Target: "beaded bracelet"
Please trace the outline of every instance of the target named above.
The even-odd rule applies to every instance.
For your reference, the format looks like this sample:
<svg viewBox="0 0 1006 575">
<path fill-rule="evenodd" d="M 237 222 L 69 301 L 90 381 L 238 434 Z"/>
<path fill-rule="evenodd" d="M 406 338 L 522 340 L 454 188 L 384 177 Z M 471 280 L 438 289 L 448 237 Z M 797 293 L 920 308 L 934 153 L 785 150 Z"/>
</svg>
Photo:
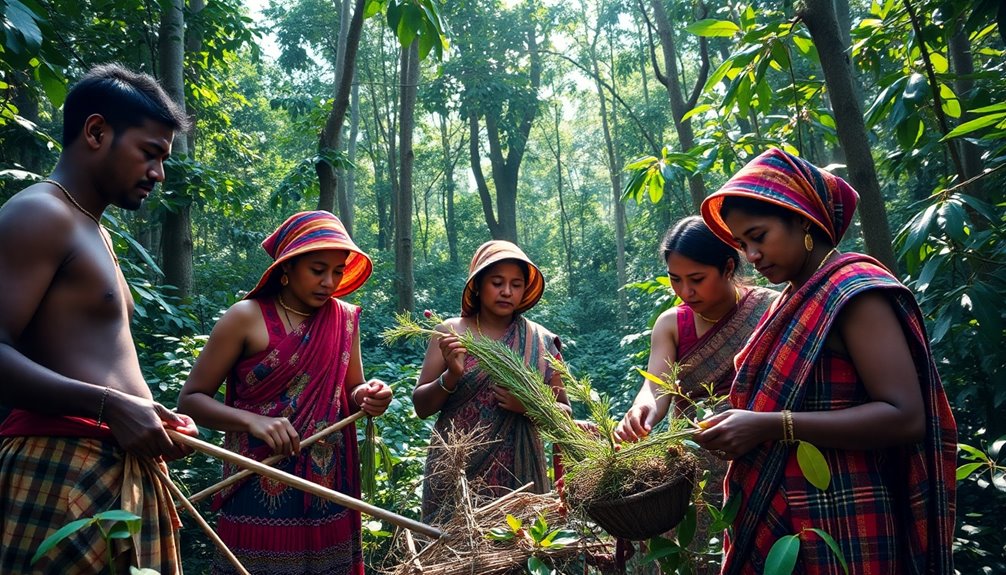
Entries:
<svg viewBox="0 0 1006 575">
<path fill-rule="evenodd" d="M 102 421 L 103 413 L 106 401 L 106 399 L 110 392 L 110 386 L 105 386 L 100 402 L 99 408 L 96 420 L 97 426 L 101 427 Z"/>
<path fill-rule="evenodd" d="M 436 380 L 440 388 L 449 394 L 453 394 L 456 392 L 456 388 L 452 389 L 447 388 L 444 382 L 444 374 L 442 373 Z"/>
</svg>

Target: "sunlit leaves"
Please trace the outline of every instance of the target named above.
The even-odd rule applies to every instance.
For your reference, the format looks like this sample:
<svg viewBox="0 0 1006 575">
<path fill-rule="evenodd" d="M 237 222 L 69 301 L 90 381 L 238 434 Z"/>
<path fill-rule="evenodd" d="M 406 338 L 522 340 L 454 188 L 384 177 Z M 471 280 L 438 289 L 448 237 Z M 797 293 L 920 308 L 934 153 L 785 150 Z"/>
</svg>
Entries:
<svg viewBox="0 0 1006 575">
<path fill-rule="evenodd" d="M 805 441 L 799 441 L 797 448 L 797 458 L 798 464 L 805 478 L 813 485 L 819 489 L 823 490 L 827 490 L 830 484 L 831 478 L 830 470 L 824 457 L 820 450 L 813 445 Z"/>
<path fill-rule="evenodd" d="M 703 19 L 692 23 L 685 27 L 687 31 L 698 36 L 707 37 L 731 37 L 740 32 L 740 27 L 733 22 L 726 20 Z"/>
</svg>

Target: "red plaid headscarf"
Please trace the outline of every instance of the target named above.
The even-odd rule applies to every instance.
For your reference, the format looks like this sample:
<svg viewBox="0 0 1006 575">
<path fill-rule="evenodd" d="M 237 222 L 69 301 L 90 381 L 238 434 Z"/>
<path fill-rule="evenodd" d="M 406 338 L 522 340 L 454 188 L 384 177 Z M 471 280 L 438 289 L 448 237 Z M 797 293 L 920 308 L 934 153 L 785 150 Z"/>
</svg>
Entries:
<svg viewBox="0 0 1006 575">
<path fill-rule="evenodd" d="M 802 215 L 824 231 L 835 246 L 839 243 L 849 226 L 859 198 L 858 193 L 844 180 L 778 148 L 771 148 L 751 161 L 733 176 L 721 189 L 707 197 L 701 207 L 702 216 L 709 228 L 726 243 L 739 248 L 720 213 L 723 200 L 729 196 L 747 197 L 774 204 Z"/>
</svg>

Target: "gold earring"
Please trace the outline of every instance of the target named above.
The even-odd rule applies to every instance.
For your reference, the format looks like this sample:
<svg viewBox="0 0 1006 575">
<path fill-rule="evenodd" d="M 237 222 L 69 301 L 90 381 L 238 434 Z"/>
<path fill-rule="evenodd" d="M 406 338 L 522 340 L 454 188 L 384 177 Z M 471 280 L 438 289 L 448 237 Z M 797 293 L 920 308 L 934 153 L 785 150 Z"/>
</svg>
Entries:
<svg viewBox="0 0 1006 575">
<path fill-rule="evenodd" d="M 811 252 L 814 247 L 814 242 L 812 237 L 809 231 L 805 231 L 804 242 L 804 246 L 807 252 Z"/>
<path fill-rule="evenodd" d="M 289 280 L 287 275 L 285 272 L 281 277 L 280 282 L 282 286 L 286 286 L 289 284 Z"/>
</svg>

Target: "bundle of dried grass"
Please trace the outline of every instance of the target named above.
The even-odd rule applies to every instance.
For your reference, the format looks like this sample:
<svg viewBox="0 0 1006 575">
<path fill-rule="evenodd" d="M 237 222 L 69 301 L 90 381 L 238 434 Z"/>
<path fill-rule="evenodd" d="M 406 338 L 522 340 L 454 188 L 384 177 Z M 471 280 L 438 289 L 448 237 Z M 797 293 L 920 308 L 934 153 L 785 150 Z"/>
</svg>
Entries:
<svg viewBox="0 0 1006 575">
<path fill-rule="evenodd" d="M 524 529 L 515 530 L 515 536 L 505 541 L 494 540 L 490 535 L 511 523 L 530 526 L 538 520 L 554 529 L 571 526 L 557 493 L 537 494 L 524 492 L 532 483 L 494 501 L 477 495 L 477 486 L 469 485 L 464 471 L 470 452 L 484 442 L 484 429 L 466 433 L 452 430 L 444 437 L 435 437 L 431 448 L 446 450 L 439 467 L 431 472 L 444 475 L 456 487 L 450 509 L 441 515 L 449 518 L 441 527 L 446 535 L 433 542 L 420 538 L 417 542 L 408 531 L 399 532 L 394 547 L 394 552 L 380 571 L 388 575 L 487 575 L 508 573 L 522 570 L 532 556 L 554 565 L 575 561 L 584 556 L 593 557 L 596 564 L 613 551 L 587 530 L 574 544 L 543 547 Z"/>
</svg>

